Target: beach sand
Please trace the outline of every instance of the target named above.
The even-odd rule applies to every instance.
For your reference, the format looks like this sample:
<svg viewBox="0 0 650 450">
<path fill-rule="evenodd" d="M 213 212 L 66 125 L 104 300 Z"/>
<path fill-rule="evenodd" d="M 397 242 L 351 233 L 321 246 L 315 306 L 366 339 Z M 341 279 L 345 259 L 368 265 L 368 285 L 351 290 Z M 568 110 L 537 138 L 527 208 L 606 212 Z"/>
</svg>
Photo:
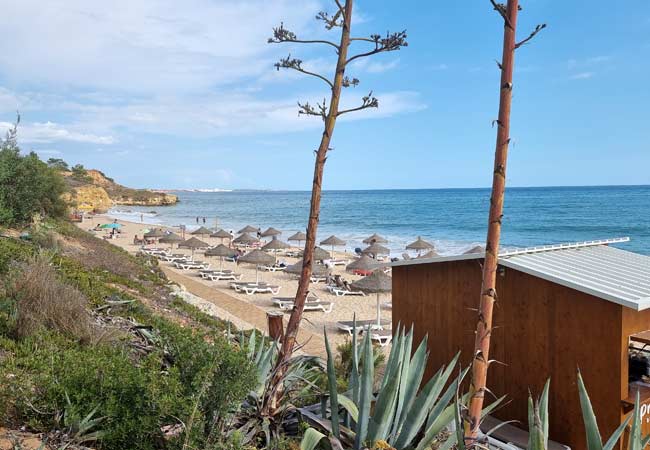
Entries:
<svg viewBox="0 0 650 450">
<path fill-rule="evenodd" d="M 211 313 L 225 320 L 231 320 L 238 326 L 257 328 L 266 333 L 266 311 L 281 311 L 271 302 L 272 294 L 260 294 L 248 295 L 230 290 L 228 281 L 219 281 L 215 282 L 202 279 L 195 270 L 184 271 L 173 267 L 170 263 L 160 261 L 160 265 L 171 280 L 183 286 L 190 292 L 212 303 L 214 307 L 210 307 Z M 318 311 L 305 311 L 298 342 L 305 344 L 304 352 L 323 355 L 323 329 L 326 329 L 331 340 L 338 345 L 350 337 L 336 328 L 336 321 L 351 321 L 356 312 L 357 320 L 371 320 L 376 318 L 376 295 L 337 297 L 326 290 L 324 283 L 312 283 L 309 289 L 324 301 L 333 302 L 333 310 L 329 313 Z M 118 220 L 122 227 L 118 238 L 108 241 L 132 253 L 140 251 L 140 246 L 133 244 L 134 235 L 143 236 L 143 229 L 149 229 L 151 225 Z M 279 297 L 294 297 L 298 284 L 298 276 L 282 272 L 265 272 L 259 271 L 259 279 L 268 283 L 280 286 Z M 242 281 L 255 281 L 255 266 L 223 261 L 223 268 L 243 274 Z M 77 225 L 87 231 L 100 223 L 114 222 L 114 218 L 107 215 L 96 215 Z M 211 269 L 218 269 L 221 265 L 218 257 L 205 257 L 201 251 L 194 251 L 194 259 L 211 262 Z M 351 282 L 361 277 L 345 272 L 345 266 L 337 266 L 332 272 Z M 217 238 L 198 236 L 196 237 L 211 245 L 216 245 L 222 242 Z M 278 255 L 278 261 L 283 261 L 288 265 L 296 263 L 298 259 Z M 391 321 L 391 311 L 382 306 L 381 311 L 381 318 Z M 355 257 L 349 253 L 335 252 L 334 257 L 351 260 Z M 190 249 L 177 249 L 174 244 L 173 253 L 191 254 Z M 380 300 L 382 304 L 391 300 L 390 294 L 382 294 Z M 168 244 L 157 244 L 150 247 L 169 248 Z M 178 228 L 159 227 L 165 229 L 169 229 L 180 235 Z M 105 232 L 96 232 L 101 237 Z M 288 318 L 288 312 L 285 316 L 285 325 Z M 192 237 L 187 233 L 185 238 Z"/>
</svg>

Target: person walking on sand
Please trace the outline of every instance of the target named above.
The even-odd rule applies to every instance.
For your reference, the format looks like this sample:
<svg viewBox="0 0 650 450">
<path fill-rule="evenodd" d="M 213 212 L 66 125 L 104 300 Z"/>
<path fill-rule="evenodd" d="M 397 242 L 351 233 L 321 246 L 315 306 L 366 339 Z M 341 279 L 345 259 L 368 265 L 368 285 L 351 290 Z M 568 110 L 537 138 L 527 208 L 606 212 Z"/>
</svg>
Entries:
<svg viewBox="0 0 650 450">
<path fill-rule="evenodd" d="M 196 220 L 197 225 L 199 222 L 199 218 L 197 215 Z"/>
<path fill-rule="evenodd" d="M 141 223 L 143 223 L 143 216 L 142 212 L 140 216 L 141 219 Z"/>
<path fill-rule="evenodd" d="M 203 224 L 207 223 L 206 222 L 206 217 L 203 217 L 202 220 Z"/>
</svg>

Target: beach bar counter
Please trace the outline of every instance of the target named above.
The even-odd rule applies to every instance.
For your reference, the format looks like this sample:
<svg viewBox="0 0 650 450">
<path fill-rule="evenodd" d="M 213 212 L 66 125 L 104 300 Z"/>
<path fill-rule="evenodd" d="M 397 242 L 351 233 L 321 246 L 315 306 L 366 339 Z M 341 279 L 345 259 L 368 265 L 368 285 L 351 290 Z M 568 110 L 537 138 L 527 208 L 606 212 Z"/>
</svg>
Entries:
<svg viewBox="0 0 650 450">
<path fill-rule="evenodd" d="M 539 247 L 501 252 L 497 277 L 498 301 L 495 306 L 490 358 L 505 363 L 490 365 L 488 386 L 498 398 L 506 394 L 509 402 L 494 414 L 499 420 L 519 420 L 519 427 L 527 429 L 527 400 L 529 391 L 538 397 L 547 379 L 551 379 L 549 402 L 550 439 L 578 450 L 587 449 L 577 386 L 577 371 L 579 367 L 589 393 L 603 439 L 607 439 L 632 409 L 637 390 L 641 398 L 644 434 L 650 433 L 650 351 L 650 313 L 650 257 L 622 250 L 611 246 L 628 239 L 621 239 Z M 471 363 L 481 282 L 481 266 L 484 254 L 472 254 L 393 262 L 392 320 L 394 324 L 413 325 L 417 340 L 427 335 L 430 355 L 427 373 L 430 377 L 442 365 L 448 363 L 459 350 L 464 367 Z"/>
</svg>

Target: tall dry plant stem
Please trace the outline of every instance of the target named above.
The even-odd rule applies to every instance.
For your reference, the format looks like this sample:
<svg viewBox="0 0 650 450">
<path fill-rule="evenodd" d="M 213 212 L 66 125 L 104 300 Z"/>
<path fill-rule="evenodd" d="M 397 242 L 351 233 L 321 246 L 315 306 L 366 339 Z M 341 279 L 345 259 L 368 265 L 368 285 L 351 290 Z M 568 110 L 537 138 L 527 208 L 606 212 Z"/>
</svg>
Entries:
<svg viewBox="0 0 650 450">
<path fill-rule="evenodd" d="M 496 144 L 485 256 L 482 274 L 482 283 L 473 357 L 469 408 L 465 428 L 465 440 L 467 445 L 476 445 L 485 395 L 488 390 L 486 386 L 488 369 L 491 362 L 489 358 L 490 342 L 493 324 L 493 311 L 497 298 L 496 281 L 506 181 L 506 171 L 508 151 L 510 140 L 510 124 L 515 50 L 531 40 L 546 25 L 538 25 L 528 38 L 516 43 L 516 34 L 517 18 L 520 8 L 518 0 L 509 0 L 505 5 L 490 1 L 504 21 L 504 30 L 502 60 L 498 65 L 501 70 L 499 112 L 496 122 L 497 132 Z"/>
</svg>

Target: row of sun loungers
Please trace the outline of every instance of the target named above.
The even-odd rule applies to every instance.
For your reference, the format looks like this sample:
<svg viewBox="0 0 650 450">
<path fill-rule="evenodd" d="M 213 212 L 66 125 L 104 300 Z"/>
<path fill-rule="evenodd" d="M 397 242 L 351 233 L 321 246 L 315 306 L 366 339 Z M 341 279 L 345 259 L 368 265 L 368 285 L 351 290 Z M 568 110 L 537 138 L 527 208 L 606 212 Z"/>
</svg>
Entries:
<svg viewBox="0 0 650 450">
<path fill-rule="evenodd" d="M 264 282 L 245 282 L 235 281 L 230 283 L 230 287 L 237 292 L 244 293 L 247 295 L 251 295 L 261 293 L 270 293 L 273 295 L 278 295 L 280 290 L 280 286 L 274 285 L 270 285 Z"/>
</svg>

